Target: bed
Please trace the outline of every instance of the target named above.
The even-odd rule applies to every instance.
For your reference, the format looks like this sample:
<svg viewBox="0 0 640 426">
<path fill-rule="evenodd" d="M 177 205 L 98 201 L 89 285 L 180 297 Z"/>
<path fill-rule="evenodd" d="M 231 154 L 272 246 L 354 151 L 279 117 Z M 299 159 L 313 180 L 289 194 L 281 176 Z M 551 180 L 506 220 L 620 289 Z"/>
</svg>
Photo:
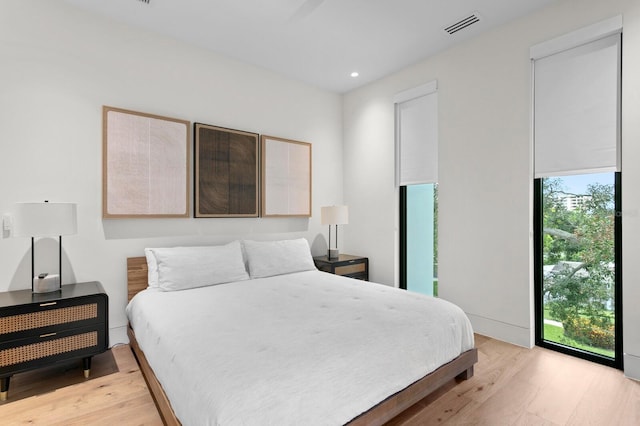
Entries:
<svg viewBox="0 0 640 426">
<path fill-rule="evenodd" d="M 469 321 L 459 307 L 442 300 L 326 273 L 316 271 L 306 239 L 268 242 L 234 242 L 224 246 L 146 249 L 144 256 L 127 259 L 129 300 L 127 311 L 131 344 L 165 424 L 214 425 L 315 425 L 382 425 L 453 378 L 466 379 L 472 376 L 477 354 Z"/>
</svg>

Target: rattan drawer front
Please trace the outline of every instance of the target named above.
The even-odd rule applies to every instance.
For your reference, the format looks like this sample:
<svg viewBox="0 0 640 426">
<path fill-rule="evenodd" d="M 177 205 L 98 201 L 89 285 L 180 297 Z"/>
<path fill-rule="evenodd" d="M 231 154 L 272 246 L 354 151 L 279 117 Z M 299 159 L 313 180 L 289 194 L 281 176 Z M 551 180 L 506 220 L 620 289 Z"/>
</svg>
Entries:
<svg viewBox="0 0 640 426">
<path fill-rule="evenodd" d="M 339 266 L 335 267 L 335 273 L 339 275 L 344 275 L 357 273 L 364 272 L 366 271 L 366 267 L 365 263 L 357 263 L 359 264 L 354 264 L 343 266 Z"/>
<path fill-rule="evenodd" d="M 6 349 L 0 351 L 0 367 L 18 364 L 60 354 L 97 346 L 98 344 L 98 331 L 84 333 L 65 337 Z"/>
<path fill-rule="evenodd" d="M 10 316 L 0 318 L 0 334 L 6 334 L 20 331 L 29 330 L 50 326 L 97 318 L 98 314 L 98 306 L 96 302 L 89 304 L 73 306 L 58 309 L 54 309 Z"/>
</svg>

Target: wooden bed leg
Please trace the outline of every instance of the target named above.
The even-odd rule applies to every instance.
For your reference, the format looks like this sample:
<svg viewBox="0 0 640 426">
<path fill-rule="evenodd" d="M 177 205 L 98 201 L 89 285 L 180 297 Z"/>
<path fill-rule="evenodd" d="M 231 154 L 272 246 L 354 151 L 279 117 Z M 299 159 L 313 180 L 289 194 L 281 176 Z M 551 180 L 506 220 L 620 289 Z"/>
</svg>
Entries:
<svg viewBox="0 0 640 426">
<path fill-rule="evenodd" d="M 457 376 L 456 375 L 456 380 L 467 380 L 473 377 L 474 373 L 474 367 L 473 365 L 461 373 Z"/>
</svg>

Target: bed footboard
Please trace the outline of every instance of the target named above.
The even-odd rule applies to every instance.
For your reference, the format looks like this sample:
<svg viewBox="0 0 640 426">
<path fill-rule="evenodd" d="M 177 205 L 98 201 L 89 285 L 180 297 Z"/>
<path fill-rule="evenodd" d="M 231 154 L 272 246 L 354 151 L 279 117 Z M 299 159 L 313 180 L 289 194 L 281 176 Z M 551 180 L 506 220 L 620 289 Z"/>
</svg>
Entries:
<svg viewBox="0 0 640 426">
<path fill-rule="evenodd" d="M 442 386 L 453 379 L 470 379 L 473 375 L 473 365 L 477 362 L 478 358 L 477 349 L 474 348 L 465 352 L 450 362 L 440 367 L 416 382 L 396 394 L 391 396 L 347 424 L 351 426 L 360 426 L 365 425 L 369 426 L 382 425 L 398 415 Z"/>
</svg>

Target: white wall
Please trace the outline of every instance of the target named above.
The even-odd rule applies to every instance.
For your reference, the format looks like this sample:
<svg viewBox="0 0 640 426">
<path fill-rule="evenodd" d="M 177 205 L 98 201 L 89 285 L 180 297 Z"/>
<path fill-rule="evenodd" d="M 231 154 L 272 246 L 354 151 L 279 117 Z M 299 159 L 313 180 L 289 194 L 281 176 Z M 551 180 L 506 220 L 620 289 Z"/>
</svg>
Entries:
<svg viewBox="0 0 640 426">
<path fill-rule="evenodd" d="M 633 307 L 640 298 L 640 238 L 640 190 L 640 169 L 636 166 L 640 161 L 640 33 L 640 3 L 636 0 L 567 0 L 558 2 L 531 15 L 508 24 L 347 95 L 344 99 L 344 121 L 345 201 L 350 207 L 350 223 L 345 229 L 346 251 L 369 256 L 372 280 L 395 285 L 397 272 L 397 191 L 394 187 L 394 142 L 393 95 L 437 78 L 439 90 L 439 294 L 461 306 L 470 317 L 477 332 L 525 346 L 533 345 L 532 259 L 532 187 L 530 129 L 531 90 L 529 48 L 533 45 L 601 20 L 620 14 L 624 16 L 623 55 L 623 230 L 624 332 L 625 372 L 640 379 L 640 336 L 634 330 L 640 329 L 640 312 Z"/>
<path fill-rule="evenodd" d="M 239 238 L 265 239 L 307 237 L 315 254 L 322 254 L 326 248 L 327 229 L 320 225 L 319 210 L 322 205 L 342 203 L 342 124 L 341 97 L 181 43 L 88 14 L 59 1 L 37 0 L 1 0 L 0 8 L 0 214 L 11 211 L 14 203 L 22 201 L 66 201 L 78 203 L 78 234 L 64 238 L 64 282 L 101 280 L 110 298 L 111 345 L 124 340 L 126 292 L 126 257 L 142 255 L 144 246 L 216 244 Z M 101 219 L 102 105 L 106 105 L 309 142 L 313 144 L 313 217 L 309 219 L 167 219 L 105 220 Z M 0 238 L 0 291 L 30 288 L 30 244 L 27 238 Z M 43 249 L 36 253 L 42 256 L 52 254 Z"/>
</svg>

